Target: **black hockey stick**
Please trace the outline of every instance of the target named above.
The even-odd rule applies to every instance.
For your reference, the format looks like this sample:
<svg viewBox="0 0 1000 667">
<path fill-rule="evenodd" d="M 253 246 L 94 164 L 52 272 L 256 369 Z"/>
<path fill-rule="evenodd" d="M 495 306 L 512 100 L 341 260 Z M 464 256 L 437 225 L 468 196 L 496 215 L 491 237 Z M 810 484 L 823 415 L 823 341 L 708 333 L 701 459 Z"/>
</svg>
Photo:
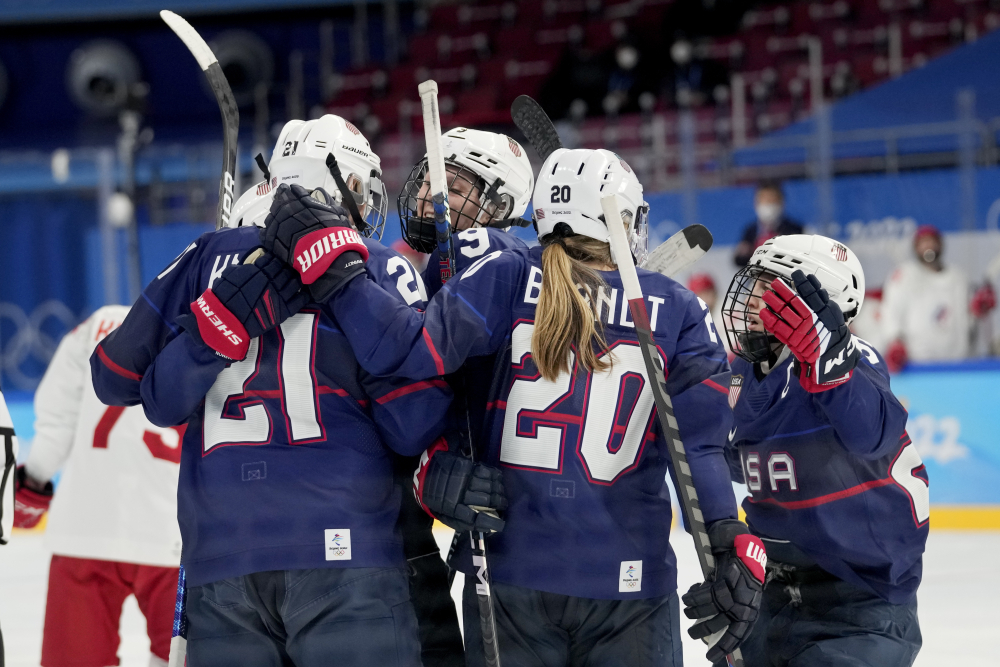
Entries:
<svg viewBox="0 0 1000 667">
<path fill-rule="evenodd" d="M 715 570 L 716 565 L 684 447 L 680 436 L 671 398 L 666 389 L 663 363 L 654 340 L 645 303 L 623 224 L 613 224 L 622 219 L 616 195 L 602 197 L 601 202 L 605 220 L 610 233 L 611 248 L 622 280 L 624 293 L 627 300 L 653 393 L 660 425 L 668 444 L 668 449 L 677 482 L 677 496 L 687 525 L 690 529 L 703 574 L 707 580 Z M 744 667 L 741 651 L 737 649 L 727 658 L 734 667 Z"/>
<path fill-rule="evenodd" d="M 551 120 L 539 104 L 532 97 L 525 95 L 519 95 L 511 105 L 511 116 L 518 129 L 522 132 L 533 147 L 543 162 L 556 150 L 563 147 L 561 140 Z"/>
<path fill-rule="evenodd" d="M 221 113 L 223 124 L 223 161 L 216 224 L 217 229 L 227 226 L 233 203 L 235 202 L 235 176 L 239 122 L 239 112 L 229 84 L 216 57 L 205 41 L 185 19 L 170 10 L 161 10 L 160 16 L 185 44 L 194 56 L 205 75 L 213 91 Z"/>
<path fill-rule="evenodd" d="M 219 106 L 223 124 L 223 162 L 220 182 L 216 224 L 217 229 L 227 226 L 235 196 L 235 175 L 239 120 L 239 112 L 229 84 L 216 57 L 202 37 L 184 18 L 168 10 L 162 10 L 159 15 L 189 49 L 208 79 Z M 186 606 L 186 578 L 182 563 L 179 572 L 174 622 L 168 661 L 168 667 L 183 667 L 186 663 L 186 637 L 187 629 Z"/>
<path fill-rule="evenodd" d="M 441 147 L 441 132 L 437 98 L 437 84 L 431 79 L 417 86 L 421 99 L 427 155 L 429 189 L 433 204 L 442 287 L 455 273 L 454 252 L 451 233 L 451 218 L 448 196 L 447 174 Z M 494 608 L 483 533 L 470 533 L 473 565 L 478 568 L 476 586 L 486 665 L 500 667 L 500 658 L 497 640 Z M 475 448 L 471 440 L 471 427 L 467 405 L 463 407 L 469 439 L 470 454 L 475 460 Z M 462 395 L 466 396 L 464 375 L 460 375 Z"/>
</svg>

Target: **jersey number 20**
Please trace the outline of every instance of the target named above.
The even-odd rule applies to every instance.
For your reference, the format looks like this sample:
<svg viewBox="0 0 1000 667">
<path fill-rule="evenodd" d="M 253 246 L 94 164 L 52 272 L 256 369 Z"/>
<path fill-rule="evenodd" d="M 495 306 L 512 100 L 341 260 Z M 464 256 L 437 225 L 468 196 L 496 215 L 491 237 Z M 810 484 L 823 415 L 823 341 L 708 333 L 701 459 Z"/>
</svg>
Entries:
<svg viewBox="0 0 1000 667">
<path fill-rule="evenodd" d="M 567 432 L 572 428 L 578 433 L 577 450 L 591 482 L 610 486 L 622 474 L 634 466 L 641 452 L 651 418 L 654 399 L 638 344 L 621 341 L 611 347 L 616 361 L 609 370 L 585 375 L 563 373 L 553 382 L 540 378 L 519 378 L 514 381 L 507 402 L 500 460 L 507 465 L 558 473 L 562 468 Z M 516 325 L 512 334 L 512 363 L 522 365 L 530 352 L 534 323 L 523 322 Z M 582 417 L 554 412 L 553 408 L 569 399 L 576 392 L 582 392 L 584 403 Z M 628 382 L 638 383 L 639 391 L 625 392 Z M 621 423 L 624 415 L 628 422 Z"/>
</svg>

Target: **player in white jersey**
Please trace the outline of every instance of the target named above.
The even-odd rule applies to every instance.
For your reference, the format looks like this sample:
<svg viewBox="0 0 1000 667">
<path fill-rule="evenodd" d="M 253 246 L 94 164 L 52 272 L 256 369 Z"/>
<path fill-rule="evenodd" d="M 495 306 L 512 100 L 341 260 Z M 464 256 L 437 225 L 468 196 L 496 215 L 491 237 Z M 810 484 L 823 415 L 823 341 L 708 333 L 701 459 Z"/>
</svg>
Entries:
<svg viewBox="0 0 1000 667">
<path fill-rule="evenodd" d="M 163 429 L 148 422 L 141 407 L 107 407 L 98 400 L 92 384 L 89 359 L 99 341 L 121 324 L 129 310 L 126 306 L 104 306 L 64 337 L 60 344 L 35 394 L 36 434 L 25 464 L 17 469 L 16 526 L 30 528 L 37 524 L 48 509 L 46 541 L 53 554 L 50 568 L 41 664 L 45 667 L 118 665 L 119 623 L 123 601 L 134 593 L 146 620 L 152 650 L 150 665 L 165 665 L 168 656 L 181 547 L 176 506 L 178 467 L 183 426 Z M 63 472 L 56 495 L 50 481 L 61 468 Z"/>
<path fill-rule="evenodd" d="M 9 538 L 13 524 L 14 516 L 14 471 L 18 450 L 18 445 L 13 426 L 3 395 L 0 392 L 0 453 L 0 460 L 2 464 L 0 468 L 0 545 L 6 544 Z M 0 633 L 0 665 L 4 654 L 2 633 Z"/>
<path fill-rule="evenodd" d="M 917 229 L 914 239 L 914 259 L 897 268 L 886 284 L 881 308 L 882 334 L 888 345 L 885 357 L 891 371 L 897 371 L 909 361 L 945 361 L 965 359 L 970 356 L 972 328 L 976 318 L 986 315 L 993 306 L 984 307 L 981 293 L 973 295 L 968 277 L 959 270 L 942 262 L 943 243 L 940 231 L 930 225 L 923 225 Z"/>
</svg>

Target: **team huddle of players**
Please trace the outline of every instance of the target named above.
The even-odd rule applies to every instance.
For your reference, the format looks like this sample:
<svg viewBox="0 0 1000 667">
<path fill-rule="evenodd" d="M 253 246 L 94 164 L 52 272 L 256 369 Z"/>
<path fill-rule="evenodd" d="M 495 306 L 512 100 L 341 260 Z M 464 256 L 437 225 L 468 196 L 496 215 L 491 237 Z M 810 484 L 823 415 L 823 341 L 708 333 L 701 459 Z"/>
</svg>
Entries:
<svg viewBox="0 0 1000 667">
<path fill-rule="evenodd" d="M 26 466 L 18 471 L 18 514 L 23 526 L 39 519 L 53 494 L 47 483 L 73 446 L 89 457 L 116 444 L 108 434 L 144 440 L 155 463 L 121 462 L 94 507 L 54 507 L 50 527 L 65 544 L 53 561 L 42 665 L 77 665 L 84 650 L 99 664 L 114 664 L 117 624 L 80 609 L 112 607 L 93 585 L 70 604 L 53 603 L 55 591 L 99 579 L 119 596 L 134 590 L 148 618 L 154 660 L 165 660 L 173 601 L 169 549 L 117 551 L 127 519 L 160 510 L 131 511 L 143 496 L 128 465 L 177 483 L 177 509 L 187 588 L 189 665 L 486 665 L 469 531 L 486 532 L 500 660 L 521 667 L 682 665 L 679 610 L 697 621 L 688 632 L 709 644 L 707 659 L 720 665 L 738 648 L 746 665 L 910 665 L 921 644 L 915 601 L 929 516 L 926 473 L 905 432 L 906 412 L 891 392 L 883 358 L 847 328 L 864 303 L 864 272 L 851 250 L 825 236 L 795 235 L 767 240 L 732 281 L 723 308 L 724 333 L 716 330 L 706 304 L 671 278 L 639 268 L 639 279 L 717 567 L 711 576 L 678 599 L 666 476 L 674 475 L 616 264 L 645 256 L 648 206 L 631 167 L 609 150 L 556 150 L 535 177 L 520 144 L 501 134 L 458 128 L 443 135 L 457 275 L 442 285 L 425 159 L 416 164 L 397 199 L 404 238 L 414 250 L 432 255 L 422 276 L 406 258 L 378 243 L 389 204 L 377 156 L 354 125 L 331 115 L 285 125 L 263 181 L 240 198 L 228 228 L 202 235 L 156 277 L 129 311 L 100 311 L 68 337 L 55 358 L 73 366 L 66 388 L 50 369 L 42 386 L 55 403 L 77 405 L 60 418 L 60 446 L 35 444 Z M 449 592 L 449 576 L 430 531 L 432 515 L 460 532 L 447 565 L 465 574 L 463 644 Z M 532 203 L 539 245 L 530 248 L 508 232 Z M 613 257 L 608 243 L 610 223 L 624 225 L 634 257 Z M 732 480 L 747 483 L 746 524 L 738 520 Z M 605 220 L 600 199 L 617 193 L 621 220 Z M 181 438 L 179 464 L 168 471 L 166 438 Z M 65 649 L 87 615 L 94 627 L 79 646 Z M 151 542 L 174 531 L 134 527 Z M 721 335 L 737 357 L 730 366 Z"/>
</svg>

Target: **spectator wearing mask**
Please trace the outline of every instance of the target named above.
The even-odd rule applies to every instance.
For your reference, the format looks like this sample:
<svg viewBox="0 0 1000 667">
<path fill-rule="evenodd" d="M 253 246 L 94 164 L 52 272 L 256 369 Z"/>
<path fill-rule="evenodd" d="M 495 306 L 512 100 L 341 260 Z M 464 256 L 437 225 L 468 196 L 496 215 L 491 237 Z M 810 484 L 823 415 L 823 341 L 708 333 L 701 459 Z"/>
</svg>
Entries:
<svg viewBox="0 0 1000 667">
<path fill-rule="evenodd" d="M 909 361 L 943 361 L 964 359 L 970 355 L 971 331 L 976 319 L 986 316 L 995 306 L 995 298 L 988 284 L 972 295 L 968 278 L 958 270 L 944 265 L 942 260 L 943 244 L 940 231 L 931 224 L 918 227 L 914 237 L 914 259 L 897 268 L 885 286 L 881 315 L 884 337 L 888 344 L 885 357 L 890 371 L 897 372 Z"/>
<path fill-rule="evenodd" d="M 762 181 L 757 187 L 754 198 L 755 220 L 747 225 L 734 253 L 734 262 L 739 267 L 745 267 L 756 248 L 768 240 L 777 236 L 799 234 L 803 234 L 803 225 L 786 216 L 784 210 L 784 194 L 780 183 L 776 181 Z"/>
</svg>

